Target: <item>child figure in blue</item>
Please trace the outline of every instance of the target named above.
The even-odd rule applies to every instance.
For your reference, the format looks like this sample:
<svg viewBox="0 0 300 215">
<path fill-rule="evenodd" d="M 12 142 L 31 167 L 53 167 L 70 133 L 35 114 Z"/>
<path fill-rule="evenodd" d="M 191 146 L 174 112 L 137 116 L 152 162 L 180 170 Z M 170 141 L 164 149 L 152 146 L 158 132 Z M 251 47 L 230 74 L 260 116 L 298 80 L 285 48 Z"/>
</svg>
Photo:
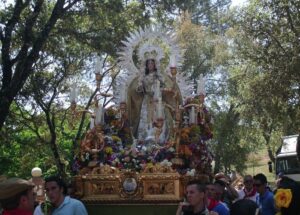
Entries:
<svg viewBox="0 0 300 215">
<path fill-rule="evenodd" d="M 265 175 L 261 173 L 260 173 L 254 176 L 254 184 L 253 184 L 256 188 L 256 189 L 259 194 L 256 199 L 256 202 L 260 209 L 260 211 L 261 215 L 275 215 L 276 212 L 274 198 L 273 192 L 269 190 L 269 189 L 267 186 L 267 179 Z"/>
</svg>

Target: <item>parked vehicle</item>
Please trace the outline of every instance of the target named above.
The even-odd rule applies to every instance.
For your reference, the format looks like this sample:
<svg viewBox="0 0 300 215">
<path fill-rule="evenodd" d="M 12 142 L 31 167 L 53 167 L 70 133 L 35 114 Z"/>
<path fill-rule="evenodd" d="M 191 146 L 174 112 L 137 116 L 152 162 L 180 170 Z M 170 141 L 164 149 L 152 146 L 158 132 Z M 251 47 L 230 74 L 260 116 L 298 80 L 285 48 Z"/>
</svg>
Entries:
<svg viewBox="0 0 300 215">
<path fill-rule="evenodd" d="M 282 144 L 277 151 L 276 155 L 275 164 L 275 169 L 276 175 L 281 174 L 283 174 L 288 177 L 296 181 L 300 182 L 300 161 L 299 157 L 300 149 L 300 140 L 299 135 L 292 135 L 290 136 L 283 136 L 282 139 Z"/>
</svg>

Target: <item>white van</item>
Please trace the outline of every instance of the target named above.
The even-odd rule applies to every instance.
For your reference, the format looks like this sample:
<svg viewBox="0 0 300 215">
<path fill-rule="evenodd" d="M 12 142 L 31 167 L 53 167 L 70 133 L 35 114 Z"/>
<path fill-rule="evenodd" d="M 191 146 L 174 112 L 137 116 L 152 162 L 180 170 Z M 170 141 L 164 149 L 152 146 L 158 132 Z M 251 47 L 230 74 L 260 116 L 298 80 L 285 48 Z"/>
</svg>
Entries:
<svg viewBox="0 0 300 215">
<path fill-rule="evenodd" d="M 297 148 L 299 151 L 300 145 L 299 135 L 292 135 L 290 136 L 286 136 L 282 137 L 282 143 L 281 147 L 277 150 L 275 162 L 276 176 L 277 174 L 282 173 L 286 176 L 296 181 L 300 182 L 300 162 L 297 155 Z"/>
</svg>

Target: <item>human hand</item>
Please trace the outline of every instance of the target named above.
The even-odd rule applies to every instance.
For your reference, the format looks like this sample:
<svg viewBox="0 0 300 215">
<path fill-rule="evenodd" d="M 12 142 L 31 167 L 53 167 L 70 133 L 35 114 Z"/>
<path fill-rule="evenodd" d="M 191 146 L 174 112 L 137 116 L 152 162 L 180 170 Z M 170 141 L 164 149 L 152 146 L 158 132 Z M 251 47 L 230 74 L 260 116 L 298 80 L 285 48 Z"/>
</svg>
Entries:
<svg viewBox="0 0 300 215">
<path fill-rule="evenodd" d="M 189 203 L 187 202 L 180 202 L 177 209 L 176 215 L 180 215 L 183 211 L 182 210 L 183 206 L 189 206 Z"/>
<path fill-rule="evenodd" d="M 144 88 L 142 83 L 139 83 L 137 87 L 136 86 L 136 91 L 139 93 L 143 93 L 144 92 Z"/>
<path fill-rule="evenodd" d="M 209 215 L 219 215 L 217 212 L 211 211 L 210 210 Z"/>
</svg>

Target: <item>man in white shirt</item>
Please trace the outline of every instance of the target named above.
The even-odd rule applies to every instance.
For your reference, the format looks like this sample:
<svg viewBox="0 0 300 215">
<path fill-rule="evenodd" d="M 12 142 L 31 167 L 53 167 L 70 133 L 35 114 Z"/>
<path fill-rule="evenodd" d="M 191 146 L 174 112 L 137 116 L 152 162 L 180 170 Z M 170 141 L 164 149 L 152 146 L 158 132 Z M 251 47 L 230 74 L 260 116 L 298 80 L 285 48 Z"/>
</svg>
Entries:
<svg viewBox="0 0 300 215">
<path fill-rule="evenodd" d="M 250 175 L 246 175 L 243 180 L 244 186 L 244 188 L 240 190 L 238 190 L 238 195 L 239 195 L 238 199 L 248 199 L 253 201 L 256 202 L 256 196 L 259 194 L 256 192 L 256 188 L 253 185 L 254 181 L 252 176 Z"/>
<path fill-rule="evenodd" d="M 45 188 L 47 196 L 51 204 L 48 206 L 47 215 L 49 210 L 50 211 L 52 215 L 88 215 L 88 214 L 85 207 L 82 202 L 69 196 L 66 196 L 67 192 L 67 188 L 66 185 L 63 180 L 59 177 L 55 176 L 51 176 L 45 179 Z M 34 210 L 34 215 L 38 215 L 45 214 L 44 210 L 46 207 L 42 208 L 44 206 L 40 205 Z"/>
</svg>

